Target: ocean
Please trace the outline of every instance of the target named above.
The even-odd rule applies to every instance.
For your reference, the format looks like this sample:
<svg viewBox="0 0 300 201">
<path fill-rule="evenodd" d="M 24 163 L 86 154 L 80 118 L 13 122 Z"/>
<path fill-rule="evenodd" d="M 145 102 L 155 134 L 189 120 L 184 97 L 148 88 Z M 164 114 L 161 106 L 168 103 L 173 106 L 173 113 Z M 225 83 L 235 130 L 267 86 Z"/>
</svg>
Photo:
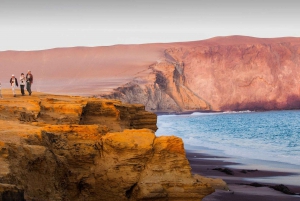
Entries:
<svg viewBox="0 0 300 201">
<path fill-rule="evenodd" d="M 300 110 L 287 110 L 284 111 L 250 112 L 252 111 L 212 113 L 195 113 L 187 115 L 162 115 L 158 116 L 158 129 L 156 133 L 157 136 L 166 135 L 174 135 L 183 139 L 185 147 L 194 146 L 204 148 L 204 149 L 217 151 L 219 154 L 238 158 L 250 161 L 252 160 L 264 162 L 268 161 L 271 165 L 273 161 L 278 167 L 283 164 L 288 164 L 298 169 L 300 166 Z"/>
</svg>

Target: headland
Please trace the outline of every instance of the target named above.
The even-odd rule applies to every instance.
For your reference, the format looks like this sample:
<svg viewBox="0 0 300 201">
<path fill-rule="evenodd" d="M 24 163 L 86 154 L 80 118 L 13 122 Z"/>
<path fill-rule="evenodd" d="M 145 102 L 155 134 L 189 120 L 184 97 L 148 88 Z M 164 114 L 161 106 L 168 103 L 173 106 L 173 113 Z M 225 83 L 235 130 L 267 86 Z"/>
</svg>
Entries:
<svg viewBox="0 0 300 201">
<path fill-rule="evenodd" d="M 21 96 L 13 97 L 10 89 L 3 89 L 2 93 L 3 97 L 0 101 L 0 165 L 1 169 L 0 180 L 0 197 L 4 200 L 115 200 L 200 200 L 214 192 L 216 188 L 227 189 L 226 183 L 219 179 L 210 179 L 192 174 L 190 165 L 187 159 L 182 140 L 176 136 L 164 137 L 155 137 L 157 116 L 153 113 L 145 111 L 145 106 L 138 104 L 125 104 L 117 100 L 112 100 L 74 96 L 54 95 L 35 92 L 30 96 Z"/>
</svg>

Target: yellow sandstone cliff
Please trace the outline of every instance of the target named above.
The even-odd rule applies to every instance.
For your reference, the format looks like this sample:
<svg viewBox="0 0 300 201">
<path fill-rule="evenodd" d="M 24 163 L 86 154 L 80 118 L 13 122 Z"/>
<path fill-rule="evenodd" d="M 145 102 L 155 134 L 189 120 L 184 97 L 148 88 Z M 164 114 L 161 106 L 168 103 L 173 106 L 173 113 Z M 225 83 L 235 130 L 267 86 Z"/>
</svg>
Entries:
<svg viewBox="0 0 300 201">
<path fill-rule="evenodd" d="M 192 175 L 190 166 L 185 154 L 182 140 L 177 137 L 156 137 L 156 115 L 146 111 L 143 105 L 123 104 L 121 101 L 79 97 L 61 96 L 37 93 L 32 96 L 23 96 L 12 97 L 9 90 L 2 90 L 4 99 L 0 99 L 0 200 L 49 200 L 53 201 L 82 200 L 112 200 L 116 201 L 137 200 L 200 200 L 207 195 L 214 192 L 214 188 L 204 179 L 197 178 Z"/>
</svg>

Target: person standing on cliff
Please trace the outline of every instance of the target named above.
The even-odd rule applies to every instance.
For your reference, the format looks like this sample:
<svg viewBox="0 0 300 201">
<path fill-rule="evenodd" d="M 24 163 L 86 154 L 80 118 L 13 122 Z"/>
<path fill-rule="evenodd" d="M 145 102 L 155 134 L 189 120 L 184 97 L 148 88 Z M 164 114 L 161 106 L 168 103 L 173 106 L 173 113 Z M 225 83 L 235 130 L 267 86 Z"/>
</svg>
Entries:
<svg viewBox="0 0 300 201">
<path fill-rule="evenodd" d="M 25 94 L 24 90 L 25 86 L 26 80 L 24 73 L 21 73 L 20 79 L 20 83 L 21 93 L 23 97 Z"/>
<path fill-rule="evenodd" d="M 11 88 L 12 88 L 13 96 L 16 97 L 15 90 L 16 85 L 18 88 L 18 83 L 17 78 L 15 78 L 14 74 L 13 74 L 10 80 Z"/>
<path fill-rule="evenodd" d="M 30 96 L 32 92 L 31 90 L 31 86 L 33 82 L 33 75 L 32 75 L 30 70 L 28 70 L 28 72 L 26 76 L 27 90 Z"/>
</svg>

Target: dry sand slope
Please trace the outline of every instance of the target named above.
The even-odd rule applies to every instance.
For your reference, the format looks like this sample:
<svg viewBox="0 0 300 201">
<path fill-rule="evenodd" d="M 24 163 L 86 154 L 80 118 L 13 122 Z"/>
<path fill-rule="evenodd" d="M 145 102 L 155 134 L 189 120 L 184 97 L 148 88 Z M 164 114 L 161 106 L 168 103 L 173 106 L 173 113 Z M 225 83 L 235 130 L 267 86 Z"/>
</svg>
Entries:
<svg viewBox="0 0 300 201">
<path fill-rule="evenodd" d="M 111 98 L 120 99 L 124 102 L 145 104 L 147 110 L 155 112 L 180 112 L 202 110 L 256 110 L 291 109 L 300 108 L 299 100 L 300 86 L 299 82 L 300 74 L 299 68 L 300 58 L 300 38 L 284 38 L 266 39 L 238 36 L 218 37 L 206 40 L 193 42 L 164 44 L 126 45 L 119 45 L 107 47 L 84 47 L 66 48 L 27 52 L 11 51 L 0 52 L 0 79 L 5 87 L 9 87 L 8 80 L 13 72 L 17 75 L 30 69 L 34 76 L 33 90 L 61 94 L 92 95 L 99 95 Z"/>
</svg>

